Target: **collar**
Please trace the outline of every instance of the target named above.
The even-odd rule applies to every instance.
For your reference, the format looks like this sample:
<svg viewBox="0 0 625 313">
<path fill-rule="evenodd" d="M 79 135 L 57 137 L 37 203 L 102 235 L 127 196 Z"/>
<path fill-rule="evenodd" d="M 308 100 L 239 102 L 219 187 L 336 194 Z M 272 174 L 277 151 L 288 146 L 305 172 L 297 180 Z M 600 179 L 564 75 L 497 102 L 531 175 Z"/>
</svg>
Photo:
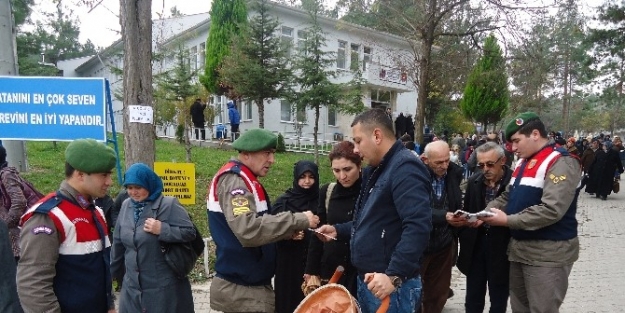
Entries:
<svg viewBox="0 0 625 313">
<path fill-rule="evenodd" d="M 59 191 L 61 195 L 70 200 L 84 209 L 86 209 L 93 205 L 93 199 L 89 196 L 85 196 L 80 193 L 67 182 L 65 179 L 60 185 Z"/>
</svg>

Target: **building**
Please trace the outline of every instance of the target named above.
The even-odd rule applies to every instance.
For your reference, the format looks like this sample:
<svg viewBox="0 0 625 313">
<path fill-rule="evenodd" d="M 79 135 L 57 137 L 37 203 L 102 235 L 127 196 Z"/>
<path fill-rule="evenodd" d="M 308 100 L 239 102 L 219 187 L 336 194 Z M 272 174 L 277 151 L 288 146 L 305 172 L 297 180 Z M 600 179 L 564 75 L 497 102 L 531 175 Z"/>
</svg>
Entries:
<svg viewBox="0 0 625 313">
<path fill-rule="evenodd" d="M 344 83 L 350 81 L 353 76 L 353 67 L 362 66 L 363 77 L 366 81 L 363 96 L 366 105 L 372 107 L 391 107 L 396 117 L 401 112 L 405 114 L 415 114 L 417 103 L 417 92 L 410 76 L 395 65 L 402 60 L 414 60 L 414 52 L 403 38 L 339 20 L 322 17 L 318 19 L 327 39 L 327 50 L 335 53 L 336 59 L 335 67 L 339 75 L 335 80 Z M 153 30 L 153 50 L 158 53 L 182 42 L 190 54 L 190 66 L 194 69 L 203 68 L 205 61 L 206 42 L 210 26 L 209 13 L 202 13 L 193 15 L 164 19 L 154 21 Z M 63 72 L 64 76 L 73 77 L 103 77 L 109 80 L 113 94 L 121 94 L 122 78 L 119 69 L 123 68 L 123 43 L 120 39 L 97 55 L 59 62 L 58 66 Z M 265 102 L 265 128 L 282 134 L 288 139 L 298 134 L 302 137 L 313 138 L 314 113 L 311 109 L 304 112 L 293 112 L 292 105 L 282 98 Z M 271 13 L 275 14 L 281 24 L 278 35 L 297 46 L 300 41 L 304 40 L 305 29 L 310 26 L 307 13 L 300 9 L 272 2 Z M 351 134 L 350 126 L 353 116 L 347 116 L 322 108 L 319 120 L 318 139 L 326 141 L 340 139 Z M 241 101 L 238 105 L 241 116 L 241 132 L 258 126 L 258 111 L 251 101 Z M 226 97 L 216 96 L 209 101 L 220 111 L 213 124 L 228 123 Z M 115 96 L 113 108 L 117 130 L 121 132 L 123 104 Z M 158 73 L 172 67 L 175 60 L 170 57 L 153 63 L 153 72 Z M 174 133 L 171 127 L 157 127 L 161 135 L 170 135 Z"/>
</svg>

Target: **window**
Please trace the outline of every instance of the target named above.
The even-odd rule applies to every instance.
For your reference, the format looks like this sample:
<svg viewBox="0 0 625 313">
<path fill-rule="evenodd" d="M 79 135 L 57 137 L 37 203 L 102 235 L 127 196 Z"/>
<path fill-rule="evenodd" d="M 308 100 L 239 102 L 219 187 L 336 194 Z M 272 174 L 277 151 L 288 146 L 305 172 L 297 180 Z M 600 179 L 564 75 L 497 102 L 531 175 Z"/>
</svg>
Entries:
<svg viewBox="0 0 625 313">
<path fill-rule="evenodd" d="M 307 120 L 306 108 L 305 107 L 303 108 L 298 108 L 297 111 L 296 117 L 297 121 L 301 123 L 305 123 Z"/>
<path fill-rule="evenodd" d="M 286 100 L 281 100 L 281 121 L 291 122 L 291 104 Z"/>
<path fill-rule="evenodd" d="M 337 68 L 340 69 L 345 69 L 346 67 L 346 49 L 347 43 L 339 40 L 338 42 L 337 61 Z"/>
<path fill-rule="evenodd" d="M 244 114 L 244 119 L 248 120 L 252 120 L 252 113 L 253 101 L 245 101 L 243 102 Z"/>
<path fill-rule="evenodd" d="M 286 26 L 282 26 L 281 31 L 281 37 L 282 45 L 288 48 L 288 56 L 292 56 L 293 36 L 294 29 Z"/>
<path fill-rule="evenodd" d="M 364 46 L 363 49 L 363 71 L 366 71 L 368 67 L 368 66 L 371 62 L 372 58 L 372 51 L 371 47 Z"/>
<path fill-rule="evenodd" d="M 191 69 L 193 71 L 197 70 L 198 66 L 198 61 L 197 46 L 196 48 L 195 46 L 190 49 L 189 53 Z"/>
<path fill-rule="evenodd" d="M 205 65 L 206 51 L 205 47 L 206 45 L 205 43 L 201 43 L 199 46 L 199 68 L 202 69 L 203 69 Z"/>
<path fill-rule="evenodd" d="M 332 108 L 328 108 L 328 125 L 333 126 L 337 126 L 336 115 L 336 109 Z"/>
<path fill-rule="evenodd" d="M 304 30 L 298 30 L 297 33 L 298 41 L 297 43 L 298 47 L 298 51 L 303 51 L 305 47 L 305 42 L 307 38 L 308 33 Z"/>
<path fill-rule="evenodd" d="M 297 109 L 297 113 L 295 113 L 295 106 L 290 103 L 289 101 L 285 100 L 281 100 L 281 122 L 293 122 L 296 118 L 298 122 L 302 123 L 306 122 L 307 118 L 306 110 L 305 106 L 304 108 Z"/>
<path fill-rule="evenodd" d="M 351 46 L 350 59 L 350 70 L 355 71 L 359 69 L 359 63 L 360 45 L 351 43 L 350 48 Z"/>
</svg>

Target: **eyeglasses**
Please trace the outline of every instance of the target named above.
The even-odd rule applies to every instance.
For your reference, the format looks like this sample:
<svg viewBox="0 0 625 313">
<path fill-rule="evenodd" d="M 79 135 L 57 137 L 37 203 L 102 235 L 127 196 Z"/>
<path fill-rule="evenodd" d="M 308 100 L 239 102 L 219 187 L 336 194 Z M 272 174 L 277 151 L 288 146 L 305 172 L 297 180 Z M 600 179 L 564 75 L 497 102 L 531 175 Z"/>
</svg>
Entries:
<svg viewBox="0 0 625 313">
<path fill-rule="evenodd" d="M 492 162 L 481 163 L 477 163 L 477 167 L 480 168 L 485 168 L 483 167 L 491 168 L 495 167 L 496 164 L 501 160 L 503 156 L 501 156 L 494 162 L 490 161 Z"/>
</svg>

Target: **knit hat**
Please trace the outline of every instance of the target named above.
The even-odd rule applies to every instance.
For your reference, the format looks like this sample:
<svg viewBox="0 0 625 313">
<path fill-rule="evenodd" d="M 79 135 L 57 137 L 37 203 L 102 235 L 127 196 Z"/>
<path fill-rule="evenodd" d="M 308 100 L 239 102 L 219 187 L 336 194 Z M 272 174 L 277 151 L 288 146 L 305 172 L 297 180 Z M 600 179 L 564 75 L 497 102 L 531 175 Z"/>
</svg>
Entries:
<svg viewBox="0 0 625 313">
<path fill-rule="evenodd" d="M 267 130 L 263 129 L 253 129 L 245 132 L 237 139 L 232 143 L 232 148 L 239 151 L 251 152 L 262 151 L 270 149 L 275 149 L 277 145 L 277 136 L 271 132 Z"/>
<path fill-rule="evenodd" d="M 505 129 L 505 134 L 506 140 L 511 141 L 511 136 L 515 134 L 518 130 L 529 122 L 535 120 L 539 119 L 538 115 L 533 112 L 525 112 L 519 114 L 510 121 L 507 125 Z"/>
<path fill-rule="evenodd" d="M 79 139 L 71 142 L 67 147 L 65 151 L 65 161 L 75 169 L 89 174 L 94 173 L 109 173 L 115 167 L 116 161 L 116 154 L 112 148 L 104 144 L 92 139 Z"/>
</svg>

